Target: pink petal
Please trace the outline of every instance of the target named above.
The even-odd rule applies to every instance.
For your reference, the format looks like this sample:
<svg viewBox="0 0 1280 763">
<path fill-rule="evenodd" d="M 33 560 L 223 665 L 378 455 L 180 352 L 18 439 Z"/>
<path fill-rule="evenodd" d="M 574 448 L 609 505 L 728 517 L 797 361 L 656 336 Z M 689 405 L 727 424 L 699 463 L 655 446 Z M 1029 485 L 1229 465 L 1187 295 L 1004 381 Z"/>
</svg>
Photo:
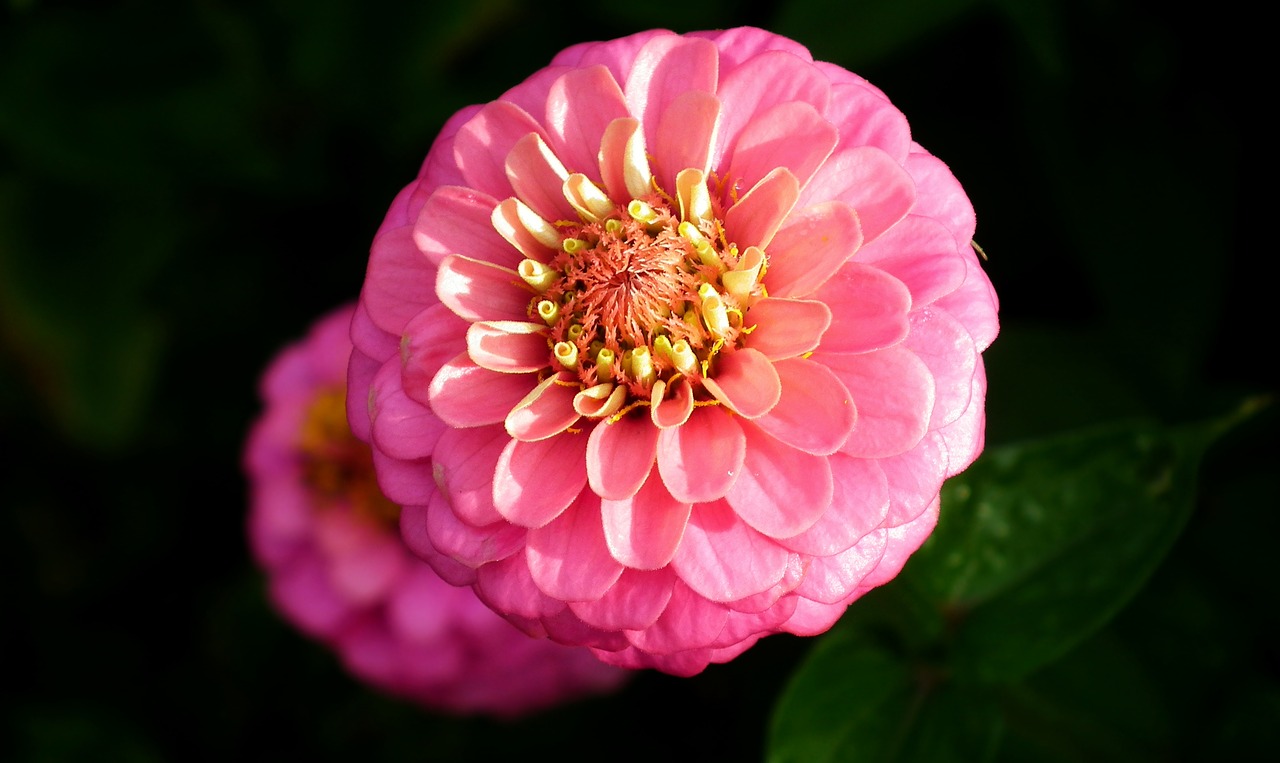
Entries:
<svg viewBox="0 0 1280 763">
<path fill-rule="evenodd" d="M 504 447 L 496 468 L 493 483 L 494 505 L 509 522 L 530 528 L 542 527 L 557 517 L 578 495 L 586 484 L 585 449 L 587 436 L 567 434 L 536 442 L 513 440 Z"/>
<path fill-rule="evenodd" d="M 542 591 L 554 598 L 566 601 L 594 600 L 603 596 L 622 574 L 623 566 L 611 556 L 605 541 L 598 498 L 589 492 L 584 492 L 556 518 L 549 523 L 528 533 L 526 552 L 529 568 L 535 582 Z"/>
<path fill-rule="evenodd" d="M 482 566 L 477 572 L 475 590 L 480 599 L 492 609 L 509 617 L 539 619 L 553 616 L 566 608 L 565 602 L 548 596 L 539 589 L 532 577 L 525 554 L 516 554 L 505 559 Z"/>
<path fill-rule="evenodd" d="M 832 556 L 813 558 L 803 582 L 794 592 L 805 598 L 825 604 L 835 604 L 846 598 L 861 584 L 880 562 L 886 551 L 886 538 L 888 531 L 877 530 L 866 535 L 855 546 Z"/>
<path fill-rule="evenodd" d="M 624 91 L 631 114 L 639 118 L 645 126 L 646 144 L 655 146 L 657 126 L 661 116 L 676 98 L 688 91 L 715 93 L 718 76 L 717 51 L 713 44 L 705 40 L 674 36 L 662 36 L 649 39 L 639 51 L 626 78 Z"/>
<path fill-rule="evenodd" d="M 729 602 L 759 593 L 771 587 L 782 579 L 789 555 L 787 551 L 743 523 L 729 506 L 722 501 L 697 505 L 692 512 L 681 543 L 671 565 L 683 581 L 697 593 L 714 602 Z"/>
<path fill-rule="evenodd" d="M 647 628 L 652 625 L 665 609 L 671 597 L 676 577 L 673 571 L 665 567 L 652 571 L 625 569 L 616 583 L 601 597 L 593 601 L 575 601 L 569 603 L 569 608 L 587 624 L 606 630 L 638 630 Z"/>
<path fill-rule="evenodd" d="M 863 355 L 822 355 L 816 358 L 835 372 L 852 396 L 858 412 L 858 422 L 851 436 L 840 451 L 859 458 L 886 458 L 912 449 L 926 433 L 935 398 L 934 381 L 923 362 L 907 349 L 900 347 L 891 348 Z"/>
<path fill-rule="evenodd" d="M 403 387 L 410 397 L 424 404 L 429 404 L 429 390 L 432 379 L 446 363 L 466 351 L 465 333 L 470 323 L 456 315 L 445 304 L 436 303 L 420 313 L 404 327 L 404 334 L 398 349 L 402 362 Z"/>
<path fill-rule="evenodd" d="M 937 301 L 936 306 L 948 312 L 960 322 L 971 335 L 978 350 L 983 351 L 991 344 L 998 332 L 998 299 L 992 286 L 972 250 L 968 249 L 963 258 L 966 269 L 965 279 L 955 291 Z"/>
<path fill-rule="evenodd" d="M 920 307 L 931 303 L 959 287 L 965 276 L 965 263 L 957 254 L 951 233 L 934 221 L 927 218 L 911 215 L 889 230 L 879 239 L 863 247 L 859 254 L 859 260 L 881 269 L 903 282 L 911 293 L 913 307 Z"/>
<path fill-rule="evenodd" d="M 415 244 L 436 266 L 450 254 L 461 254 L 470 258 L 512 268 L 519 264 L 522 258 L 493 228 L 491 217 L 498 200 L 474 189 L 449 186 L 437 189 L 428 199 L 415 223 L 413 238 Z"/>
<path fill-rule="evenodd" d="M 903 218 L 911 211 L 916 199 L 916 190 L 914 182 L 906 170 L 885 152 L 872 146 L 859 145 L 840 151 L 831 156 L 816 173 L 802 195 L 800 205 L 805 206 L 822 201 L 836 200 L 849 204 L 856 212 L 861 225 L 865 243 L 872 241 Z"/>
<path fill-rule="evenodd" d="M 779 600 L 773 607 L 757 612 L 743 612 L 731 608 L 725 627 L 712 646 L 734 648 L 742 643 L 753 644 L 759 637 L 777 632 L 779 626 L 793 614 L 798 597 L 788 596 Z"/>
<path fill-rule="evenodd" d="M 715 398 L 743 417 L 750 419 L 764 415 L 777 404 L 781 391 L 777 373 L 772 363 L 762 352 L 749 348 L 741 348 L 733 352 L 722 353 L 717 356 L 713 377 L 703 379 L 703 385 Z"/>
<path fill-rule="evenodd" d="M 546 630 L 548 639 L 559 644 L 614 650 L 631 647 L 621 632 L 608 632 L 593 627 L 582 621 L 571 609 L 567 607 L 554 616 L 540 620 Z M 525 669 L 522 680 L 539 680 L 539 667 L 545 675 L 544 680 L 556 680 L 558 677 L 552 665 L 540 663 L 532 670 Z"/>
<path fill-rule="evenodd" d="M 481 368 L 473 364 L 466 355 L 462 354 L 445 364 L 433 378 L 428 390 L 431 410 L 451 427 L 473 427 L 504 422 L 513 407 L 527 395 L 535 380 L 531 374 L 505 374 Z"/>
<path fill-rule="evenodd" d="M 833 474 L 833 496 L 830 508 L 809 529 L 795 536 L 778 540 L 779 544 L 794 551 L 815 556 L 828 556 L 846 550 L 884 522 L 890 507 L 890 496 L 887 478 L 878 461 L 870 459 L 856 459 L 839 453 L 827 458 Z"/>
<path fill-rule="evenodd" d="M 438 494 L 427 508 L 426 529 L 433 548 L 442 554 L 466 566 L 477 568 L 486 563 L 507 558 L 524 547 L 527 530 L 503 521 L 478 527 L 462 522 L 453 512 L 446 498 Z"/>
<path fill-rule="evenodd" d="M 528 320 L 530 302 L 534 295 L 527 287 L 516 271 L 459 255 L 451 255 L 442 262 L 436 278 L 436 289 L 441 301 L 457 315 L 467 321 L 502 320 Z"/>
<path fill-rule="evenodd" d="M 352 353 L 348 369 L 347 386 L 347 417 L 353 434 L 360 440 L 368 442 L 372 436 L 370 418 L 371 398 L 369 390 L 375 375 L 383 363 L 369 357 L 356 348 Z M 394 357 L 388 363 L 399 366 Z"/>
<path fill-rule="evenodd" d="M 833 84 L 830 105 L 825 113 L 826 117 L 840 129 L 841 145 L 850 146 L 874 146 L 884 151 L 897 162 L 905 162 L 912 143 L 907 118 L 878 91 L 863 82 L 857 83 L 845 81 Z M 828 72 L 838 68 L 830 64 L 818 63 L 818 67 Z"/>
<path fill-rule="evenodd" d="M 690 505 L 673 498 L 655 473 L 651 473 L 641 488 L 634 496 L 621 500 L 601 500 L 601 510 L 606 542 L 614 559 L 630 568 L 646 570 L 660 569 L 669 563 L 681 541 L 690 512 Z"/>
<path fill-rule="evenodd" d="M 767 610 L 774 609 L 786 613 L 781 616 L 782 621 L 790 616 L 791 609 L 784 601 L 796 598 L 788 595 L 802 582 L 810 560 L 795 553 L 789 553 L 782 579 L 767 590 L 727 603 L 734 613 L 763 613 Z M 775 606 L 781 602 L 782 606 Z M 730 621 L 734 621 L 732 614 Z"/>
<path fill-rule="evenodd" d="M 529 373 L 548 367 L 550 356 L 546 325 L 517 321 L 484 321 L 471 324 L 466 333 L 468 355 L 475 364 L 488 370 L 507 373 Z"/>
<path fill-rule="evenodd" d="M 720 101 L 709 92 L 689 91 L 679 95 L 667 106 L 660 118 L 652 147 L 655 174 L 661 186 L 668 190 L 676 188 L 676 176 L 682 169 L 693 168 L 706 173 L 709 169 L 712 146 L 715 139 L 720 113 Z"/>
<path fill-rule="evenodd" d="M 754 118 L 741 132 L 729 163 L 728 178 L 742 187 L 752 187 L 776 167 L 787 168 L 796 178 L 802 188 L 831 153 L 837 143 L 838 135 L 836 128 L 824 119 L 814 107 L 805 102 L 783 102 Z"/>
<path fill-rule="evenodd" d="M 723 78 L 717 94 L 725 105 L 718 156 L 732 156 L 738 135 L 757 117 L 782 102 L 806 102 L 821 113 L 826 111 L 830 98 L 830 85 L 826 77 L 809 62 L 789 52 L 769 51 L 749 58 Z"/>
<path fill-rule="evenodd" d="M 832 314 L 827 305 L 820 301 L 765 298 L 752 305 L 746 316 L 746 323 L 756 328 L 746 336 L 745 346 L 757 350 L 773 361 L 799 356 L 812 351 L 818 347 L 832 321 Z"/>
<path fill-rule="evenodd" d="M 541 127 L 527 112 L 512 103 L 500 100 L 488 103 L 470 120 L 462 126 L 454 140 L 454 158 L 466 181 L 466 185 L 499 199 L 511 196 L 512 190 L 506 171 L 506 157 L 518 141 L 530 133 L 541 133 Z"/>
<path fill-rule="evenodd" d="M 831 504 L 833 492 L 832 472 L 826 458 L 808 454 L 790 447 L 748 423 L 743 425 L 747 448 L 743 471 L 725 497 L 741 518 L 753 528 L 772 538 L 784 538 L 796 535 L 812 526 Z"/>
<path fill-rule="evenodd" d="M 848 392 L 834 373 L 819 363 L 801 358 L 794 358 L 774 364 L 781 381 L 782 394 L 777 405 L 754 423 L 773 437 L 794 448 L 814 455 L 825 456 L 836 452 L 853 431 L 856 417 L 856 410 Z"/>
<path fill-rule="evenodd" d="M 888 537 L 885 552 L 877 567 L 861 581 L 861 587 L 872 587 L 884 584 L 896 577 L 910 556 L 919 548 L 935 527 L 938 516 L 939 502 L 935 499 L 920 516 L 908 524 L 888 530 Z"/>
<path fill-rule="evenodd" d="M 913 178 L 918 189 L 918 201 L 912 213 L 935 219 L 954 234 L 957 247 L 962 249 L 968 246 L 974 235 L 976 223 L 972 205 L 960 184 L 945 164 L 937 158 L 917 147 L 906 159 L 904 166 Z"/>
<path fill-rule="evenodd" d="M 791 617 L 779 629 L 800 636 L 809 637 L 819 635 L 829 630 L 846 611 L 848 602 L 841 602 L 834 605 L 822 604 L 796 595 L 796 608 Z"/>
<path fill-rule="evenodd" d="M 654 464 L 658 446 L 659 430 L 646 415 L 626 415 L 616 421 L 605 421 L 597 424 L 590 435 L 586 452 L 588 481 L 592 490 L 603 499 L 622 500 L 633 497 L 647 478 Z"/>
<path fill-rule="evenodd" d="M 942 436 L 949 455 L 947 476 L 955 475 L 969 466 L 983 449 L 985 440 L 985 403 L 986 379 L 984 367 L 980 362 L 975 369 L 970 404 L 961 416 L 955 421 L 938 430 L 938 434 Z"/>
<path fill-rule="evenodd" d="M 708 645 L 718 637 L 728 619 L 728 610 L 724 605 L 711 602 L 694 592 L 684 583 L 676 582 L 666 609 L 653 625 L 643 630 L 625 631 L 629 641 L 638 648 L 651 654 L 661 655 L 684 651 Z"/>
<path fill-rule="evenodd" d="M 722 81 L 731 72 L 757 56 L 766 55 L 770 51 L 779 51 L 787 53 L 801 61 L 812 62 L 812 57 L 807 48 L 795 41 L 762 29 L 751 27 L 732 28 L 688 33 L 689 37 L 704 37 L 714 42 L 719 50 Z"/>
<path fill-rule="evenodd" d="M 355 349 L 372 359 L 380 362 L 396 354 L 399 344 L 399 336 L 388 332 L 376 326 L 372 321 L 364 304 L 358 302 L 348 325 L 350 341 Z"/>
<path fill-rule="evenodd" d="M 668 30 L 656 29 L 641 32 L 605 42 L 591 42 L 574 45 L 560 52 L 553 58 L 552 63 L 556 65 L 582 67 L 598 64 L 606 65 L 619 83 L 625 81 L 642 47 L 652 38 L 665 36 L 673 38 L 676 34 Z"/>
<path fill-rule="evenodd" d="M 604 184 L 603 190 L 614 200 L 620 202 L 632 198 L 626 183 L 625 165 L 626 145 L 643 127 L 638 120 L 630 117 L 616 120 L 608 125 L 600 143 L 599 159 L 601 180 Z"/>
<path fill-rule="evenodd" d="M 724 223 L 727 237 L 743 251 L 749 246 L 768 247 L 787 216 L 795 206 L 800 193 L 798 180 L 788 169 L 780 167 L 772 170 L 746 192 L 725 214 Z"/>
<path fill-rule="evenodd" d="M 432 477 L 432 468 L 431 459 L 427 458 L 410 461 L 394 459 L 374 448 L 372 454 L 379 487 L 383 495 L 393 502 L 401 506 L 413 504 L 425 505 L 436 491 L 436 485 Z"/>
<path fill-rule="evenodd" d="M 372 438 L 373 444 L 385 454 L 397 459 L 412 460 L 430 456 L 446 425 L 425 406 L 409 398 L 402 388 L 399 364 L 389 361 L 375 376 L 370 391 Z"/>
<path fill-rule="evenodd" d="M 564 196 L 563 185 L 569 174 L 564 166 L 538 134 L 529 134 L 515 144 L 507 156 L 506 169 L 509 181 L 517 196 L 544 220 L 553 221 L 577 218 L 575 211 Z"/>
<path fill-rule="evenodd" d="M 413 244 L 411 227 L 386 230 L 373 241 L 361 301 L 375 326 L 397 337 L 405 325 L 422 310 L 438 302 L 433 285 L 436 279 L 436 268 L 427 257 Z"/>
<path fill-rule="evenodd" d="M 917 446 L 902 454 L 877 461 L 885 475 L 891 504 L 883 522 L 886 527 L 896 527 L 907 523 L 919 516 L 938 495 L 948 470 L 948 454 L 942 437 L 931 431 Z"/>
<path fill-rule="evenodd" d="M 462 520 L 476 528 L 503 520 L 493 503 L 493 481 L 499 457 L 510 439 L 502 427 L 489 426 L 469 429 L 449 429 L 442 435 L 433 458 L 435 464 L 433 485 L 437 483 L 445 493 L 452 511 Z"/>
<path fill-rule="evenodd" d="M 829 306 L 832 314 L 832 327 L 822 336 L 821 353 L 864 353 L 896 345 L 908 336 L 909 329 L 909 312 L 912 306 L 911 294 L 903 283 L 879 268 L 848 261 L 812 296 Z"/>
<path fill-rule="evenodd" d="M 614 119 L 630 116 L 621 89 L 606 66 L 598 65 L 585 68 L 573 69 L 560 76 L 553 84 L 546 102 L 546 122 L 549 140 L 554 150 L 570 173 L 584 173 L 597 182 L 601 179 L 597 173 L 598 162 L 597 153 L 607 126 Z"/>
<path fill-rule="evenodd" d="M 270 578 L 271 598 L 290 620 L 306 633 L 319 638 L 333 637 L 355 612 L 355 607 L 335 591 L 328 577 L 326 568 L 318 557 L 309 557 Z"/>
<path fill-rule="evenodd" d="M 860 248 L 862 237 L 856 215 L 850 206 L 837 202 L 829 202 L 810 207 L 792 214 L 783 228 L 779 230 L 769 249 L 770 260 L 766 281 L 770 294 L 776 297 L 803 297 L 814 292 L 836 272 Z"/>
<path fill-rule="evenodd" d="M 970 336 L 959 323 L 947 313 L 929 308 L 911 313 L 911 333 L 904 345 L 926 364 L 935 381 L 935 403 L 930 419 L 929 428 L 936 429 L 956 421 L 969 406 L 978 354 Z"/>
<path fill-rule="evenodd" d="M 518 211 L 519 201 L 512 196 L 498 204 L 493 210 L 490 220 L 495 231 L 522 257 L 545 263 L 549 262 L 557 253 L 537 239 L 521 221 Z M 516 261 L 515 265 L 508 265 L 514 269 L 520 264 Z"/>
<path fill-rule="evenodd" d="M 687 422 L 680 427 L 662 430 L 658 444 L 658 468 L 663 482 L 672 495 L 682 502 L 695 503 L 717 500 L 723 497 L 733 485 L 741 471 L 746 452 L 746 441 L 742 429 L 733 416 L 712 406 L 696 407 Z"/>
<path fill-rule="evenodd" d="M 662 430 L 680 426 L 688 419 L 694 408 L 693 388 L 686 377 L 682 376 L 670 385 L 660 379 L 654 386 L 652 393 L 650 412 L 653 424 Z"/>
<path fill-rule="evenodd" d="M 513 438 L 523 441 L 535 441 L 547 439 L 563 432 L 580 418 L 574 406 L 574 399 L 579 390 L 578 385 L 572 382 L 567 372 L 551 376 L 544 380 L 510 410 L 505 420 L 506 429 Z"/>
</svg>

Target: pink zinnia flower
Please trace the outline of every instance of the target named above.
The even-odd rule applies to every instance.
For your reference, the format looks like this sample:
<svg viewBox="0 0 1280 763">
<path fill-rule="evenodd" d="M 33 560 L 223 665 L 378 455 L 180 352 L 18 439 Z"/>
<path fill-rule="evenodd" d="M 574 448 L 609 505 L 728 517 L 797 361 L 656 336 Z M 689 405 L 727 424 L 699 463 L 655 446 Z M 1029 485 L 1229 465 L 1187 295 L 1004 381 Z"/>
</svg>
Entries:
<svg viewBox="0 0 1280 763">
<path fill-rule="evenodd" d="M 972 462 L 983 445 L 985 377 L 980 354 L 997 332 L 996 297 L 971 248 L 975 213 L 948 167 L 912 141 L 905 118 L 880 91 L 849 71 L 817 61 L 797 43 L 755 28 L 681 35 L 660 31 L 572 47 L 496 101 L 462 110 L 447 123 L 415 180 L 396 198 L 374 242 L 353 335 L 352 424 L 373 443 L 381 486 L 403 507 L 406 541 L 448 579 L 472 586 L 490 606 L 531 633 L 590 647 L 606 662 L 688 675 L 737 655 L 766 633 L 822 633 L 862 593 L 893 578 L 936 523 L 940 483 Z"/>
<path fill-rule="evenodd" d="M 398 508 L 378 492 L 369 447 L 351 435 L 344 406 L 346 364 L 351 351 L 348 329 L 354 308 L 346 306 L 319 321 L 305 340 L 284 350 L 269 367 L 261 383 L 266 409 L 249 436 L 244 460 L 253 493 L 248 531 L 255 556 L 268 573 L 271 597 L 284 616 L 308 634 L 333 646 L 352 673 L 376 686 L 440 710 L 513 716 L 575 697 L 616 688 L 627 672 L 601 664 L 587 651 L 529 638 L 484 606 L 471 591 L 447 584 L 404 547 L 397 530 Z"/>
</svg>

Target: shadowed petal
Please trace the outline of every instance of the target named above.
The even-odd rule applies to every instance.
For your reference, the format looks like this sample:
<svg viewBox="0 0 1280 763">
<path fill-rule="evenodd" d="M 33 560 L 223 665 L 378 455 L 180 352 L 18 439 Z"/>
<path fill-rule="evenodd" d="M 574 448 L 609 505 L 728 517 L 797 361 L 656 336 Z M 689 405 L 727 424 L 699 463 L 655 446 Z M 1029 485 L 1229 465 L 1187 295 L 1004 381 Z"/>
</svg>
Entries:
<svg viewBox="0 0 1280 763">
<path fill-rule="evenodd" d="M 429 387 L 433 378 L 446 363 L 466 351 L 465 337 L 469 323 L 455 314 L 444 304 L 438 303 L 421 312 L 405 326 L 399 349 L 402 365 L 403 385 L 407 394 L 418 402 L 429 404 Z"/>
<path fill-rule="evenodd" d="M 606 541 L 612 555 L 617 561 L 631 568 L 649 570 L 662 568 L 670 562 L 681 541 L 691 506 L 672 497 L 656 473 L 652 472 L 636 494 L 624 500 L 601 500 L 601 509 Z"/>
<path fill-rule="evenodd" d="M 502 560 L 484 565 L 477 570 L 475 590 L 480 599 L 493 610 L 521 618 L 538 619 L 553 616 L 566 608 L 566 603 L 548 596 L 534 583 L 525 554 L 515 554 Z"/>
<path fill-rule="evenodd" d="M 654 146 L 659 119 L 673 101 L 687 91 L 715 92 L 718 78 L 717 51 L 710 41 L 674 36 L 662 36 L 649 39 L 638 53 L 626 78 L 624 93 L 631 114 L 639 118 L 643 124 L 647 143 Z"/>
<path fill-rule="evenodd" d="M 771 361 L 762 353 L 750 348 L 741 348 L 734 352 L 720 354 L 717 358 L 713 377 L 703 379 L 703 385 L 715 398 L 746 419 L 756 418 L 768 412 L 777 402 L 781 392 L 777 374 Z"/>
<path fill-rule="evenodd" d="M 396 362 L 387 362 L 374 378 L 370 390 L 370 413 L 373 443 L 386 454 L 396 459 L 413 460 L 430 456 L 438 439 L 447 427 L 429 408 L 409 398 L 401 387 L 401 374 Z"/>
<path fill-rule="evenodd" d="M 661 186 L 666 189 L 675 189 L 676 174 L 687 168 L 699 169 L 705 174 L 709 167 L 711 150 L 715 139 L 720 113 L 720 101 L 709 92 L 691 91 L 681 94 L 673 100 L 661 116 L 652 146 L 655 174 Z"/>
<path fill-rule="evenodd" d="M 909 557 L 916 551 L 936 526 L 939 508 L 939 500 L 935 499 L 919 517 L 907 524 L 887 530 L 887 543 L 884 554 L 876 568 L 861 581 L 861 587 L 867 588 L 881 585 L 893 579 L 899 573 Z"/>
<path fill-rule="evenodd" d="M 494 505 L 509 522 L 529 528 L 541 527 L 554 519 L 576 498 L 586 484 L 585 449 L 587 437 L 567 434 L 535 442 L 510 441 L 504 448 L 498 460 L 493 483 Z"/>
<path fill-rule="evenodd" d="M 799 357 L 774 364 L 781 381 L 782 392 L 778 404 L 767 414 L 755 420 L 755 424 L 775 438 L 797 449 L 816 455 L 829 455 L 836 452 L 847 439 L 854 428 L 856 410 L 849 394 L 834 373 L 819 363 Z"/>
<path fill-rule="evenodd" d="M 881 529 L 865 535 L 858 543 L 838 554 L 813 558 L 804 580 L 795 592 L 805 598 L 825 604 L 835 604 L 847 598 L 879 564 L 886 550 L 888 531 Z"/>
<path fill-rule="evenodd" d="M 839 202 L 829 202 L 810 207 L 792 214 L 783 228 L 779 230 L 769 249 L 770 261 L 768 280 L 770 295 L 777 297 L 804 297 L 815 291 L 835 273 L 858 250 L 862 240 L 859 224 L 852 208 Z"/>
<path fill-rule="evenodd" d="M 493 502 L 493 482 L 498 460 L 503 449 L 510 440 L 502 427 L 490 426 L 470 429 L 449 429 L 442 435 L 433 456 L 435 479 L 449 497 L 450 507 L 462 520 L 473 526 L 480 527 L 502 520 Z"/>
<path fill-rule="evenodd" d="M 424 309 L 440 301 L 435 292 L 436 268 L 426 256 L 413 244 L 412 227 L 388 229 L 375 239 L 371 249 L 368 270 L 361 296 L 361 302 L 375 326 L 394 335 L 399 335 L 404 325 Z"/>
<path fill-rule="evenodd" d="M 694 409 L 688 421 L 680 427 L 663 430 L 659 436 L 658 451 L 658 469 L 664 483 L 673 496 L 682 501 L 698 503 L 721 499 L 734 483 L 741 472 L 746 450 L 746 441 L 741 427 L 734 417 L 714 406 L 702 406 Z"/>
<path fill-rule="evenodd" d="M 642 631 L 625 631 L 629 641 L 638 648 L 651 654 L 666 654 L 694 649 L 712 643 L 719 635 L 727 621 L 729 611 L 723 604 L 713 603 L 693 591 L 685 583 L 677 581 L 674 585 L 671 597 L 664 612 L 652 626 Z"/>
<path fill-rule="evenodd" d="M 596 425 L 589 438 L 586 454 L 588 480 L 592 490 L 603 498 L 615 500 L 627 499 L 636 494 L 653 467 L 657 451 L 659 430 L 646 415 L 626 415 L 616 421 L 605 421 Z"/>
<path fill-rule="evenodd" d="M 538 134 L 530 134 L 517 141 L 506 158 L 506 171 L 511 185 L 517 196 L 546 221 L 576 219 L 575 211 L 564 196 L 563 185 L 569 174 L 564 166 Z"/>
<path fill-rule="evenodd" d="M 566 601 L 594 600 L 604 595 L 622 573 L 624 567 L 611 556 L 605 542 L 598 497 L 585 491 L 555 519 L 546 525 L 528 532 L 526 552 L 529 568 L 535 582 L 542 591 L 555 598 Z"/>
<path fill-rule="evenodd" d="M 459 520 L 442 494 L 437 494 L 427 508 L 426 529 L 432 545 L 438 552 L 466 566 L 477 568 L 486 563 L 507 558 L 524 547 L 527 531 L 523 528 L 501 521 L 485 526 L 475 527 Z"/>
<path fill-rule="evenodd" d="M 729 602 L 762 592 L 782 579 L 789 555 L 787 551 L 743 523 L 729 506 L 722 501 L 698 504 L 691 513 L 684 537 L 671 565 L 683 581 L 696 592 L 712 601 Z"/>
<path fill-rule="evenodd" d="M 569 608 L 588 625 L 607 630 L 637 630 L 646 628 L 653 624 L 665 609 L 671 597 L 676 575 L 669 567 L 653 570 L 625 569 L 617 582 L 599 599 L 592 601 L 575 601 L 569 603 Z"/>
<path fill-rule="evenodd" d="M 747 441 L 747 449 L 742 473 L 725 497 L 741 518 L 755 529 L 772 538 L 784 538 L 796 535 L 812 526 L 831 503 L 833 492 L 832 472 L 826 458 L 811 455 L 795 449 L 770 436 L 747 422 L 743 426 Z"/>
</svg>

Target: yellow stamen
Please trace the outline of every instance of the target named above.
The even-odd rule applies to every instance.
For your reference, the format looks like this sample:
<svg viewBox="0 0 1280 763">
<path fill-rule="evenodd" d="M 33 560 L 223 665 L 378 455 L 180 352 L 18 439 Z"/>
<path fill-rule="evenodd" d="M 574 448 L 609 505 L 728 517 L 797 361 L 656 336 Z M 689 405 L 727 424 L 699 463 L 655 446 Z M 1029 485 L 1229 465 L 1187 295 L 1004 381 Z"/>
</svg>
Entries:
<svg viewBox="0 0 1280 763">
<path fill-rule="evenodd" d="M 577 368 L 577 361 L 578 351 L 576 346 L 567 342 L 559 342 L 554 345 L 553 352 L 555 357 L 567 370 L 573 370 Z"/>
<path fill-rule="evenodd" d="M 550 300 L 543 300 L 538 303 L 537 308 L 538 315 L 547 325 L 552 326 L 558 321 L 560 313 L 560 309 L 558 304 Z"/>
<path fill-rule="evenodd" d="M 596 370 L 598 379 L 603 382 L 613 378 L 613 369 L 615 358 L 615 352 L 606 348 L 602 348 L 596 355 Z"/>
<path fill-rule="evenodd" d="M 545 292 L 561 276 L 558 272 L 544 264 L 531 259 L 525 259 L 518 265 L 518 273 L 526 283 L 540 293 Z"/>
<path fill-rule="evenodd" d="M 699 295 L 702 299 L 701 308 L 703 321 L 709 333 L 718 339 L 722 339 L 728 332 L 730 328 L 726 307 L 720 295 L 710 283 L 704 283 L 699 288 Z"/>
<path fill-rule="evenodd" d="M 588 242 L 575 238 L 565 238 L 561 244 L 563 251 L 572 255 L 589 248 Z"/>
<path fill-rule="evenodd" d="M 637 347 L 632 351 L 630 360 L 631 376 L 639 383 L 648 389 L 657 379 L 648 347 Z"/>
</svg>

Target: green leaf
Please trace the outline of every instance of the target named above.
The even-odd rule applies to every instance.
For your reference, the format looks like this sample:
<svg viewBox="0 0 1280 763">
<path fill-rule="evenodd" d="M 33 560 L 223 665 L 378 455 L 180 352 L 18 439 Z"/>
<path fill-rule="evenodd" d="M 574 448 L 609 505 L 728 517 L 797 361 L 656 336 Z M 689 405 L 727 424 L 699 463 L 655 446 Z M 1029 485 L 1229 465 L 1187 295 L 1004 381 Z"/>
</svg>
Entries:
<svg viewBox="0 0 1280 763">
<path fill-rule="evenodd" d="M 1184 526 L 1195 499 L 1194 481 L 1201 455 L 1228 420 L 1174 429 L 1145 424 L 1131 424 L 990 450 L 969 470 L 944 486 L 941 518 L 937 530 L 903 572 L 905 582 L 936 602 L 952 625 L 951 658 L 957 675 L 995 682 L 1014 681 L 1057 658 L 1107 622 L 1145 582 Z"/>
<path fill-rule="evenodd" d="M 886 648 L 870 642 L 852 628 L 839 629 L 823 639 L 792 678 L 773 715 L 766 759 L 771 763 L 830 763 L 836 761 L 978 762 L 991 759 L 997 749 L 1002 724 L 994 700 L 979 689 L 941 681 L 940 674 L 926 666 L 915 666 Z"/>
</svg>

